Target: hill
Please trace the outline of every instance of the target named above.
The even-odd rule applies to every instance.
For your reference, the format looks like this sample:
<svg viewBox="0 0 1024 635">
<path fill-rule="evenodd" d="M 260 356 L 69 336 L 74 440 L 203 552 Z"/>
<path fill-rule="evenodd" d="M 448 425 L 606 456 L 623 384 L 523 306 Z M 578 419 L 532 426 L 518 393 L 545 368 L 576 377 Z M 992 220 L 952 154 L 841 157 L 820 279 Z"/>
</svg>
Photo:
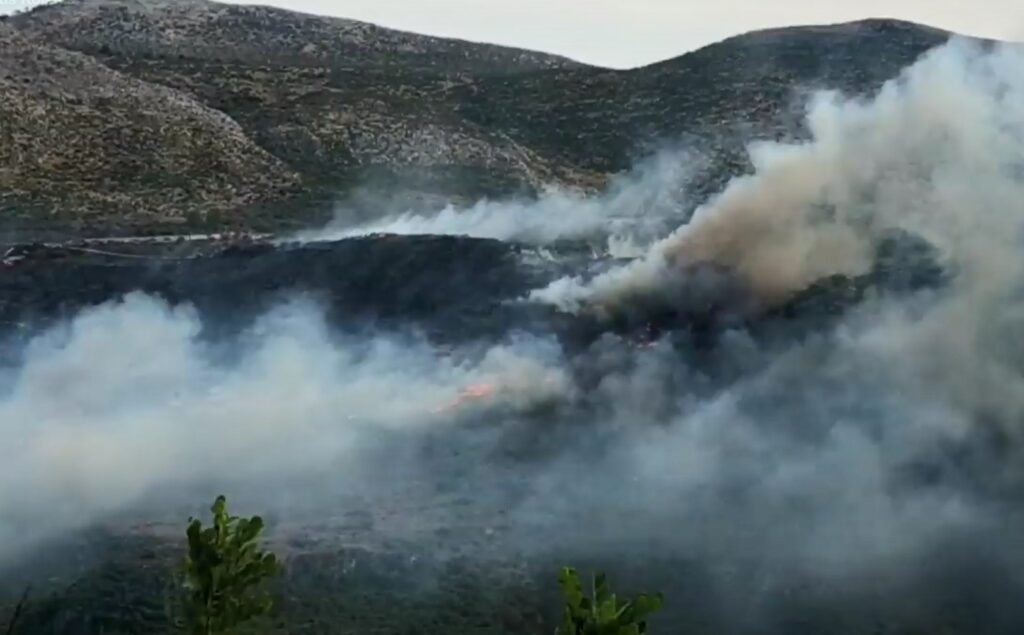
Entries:
<svg viewBox="0 0 1024 635">
<path fill-rule="evenodd" d="M 325 18 L 263 7 L 224 5 L 204 0 L 68 0 L 9 18 L 0 36 L 3 128 L 0 135 L 1 212 L 6 229 L 68 228 L 76 232 L 176 231 L 180 227 L 282 229 L 323 217 L 331 202 L 358 185 L 466 201 L 485 196 L 530 195 L 549 182 L 592 190 L 657 147 L 683 139 L 712 158 L 701 183 L 709 191 L 745 168 L 744 140 L 799 135 L 799 98 L 810 88 L 829 86 L 853 92 L 869 92 L 950 34 L 918 25 L 885 20 L 757 32 L 735 37 L 663 63 L 626 71 L 590 67 L 562 58 L 495 46 L 414 35 L 349 20 Z"/>
<path fill-rule="evenodd" d="M 229 210 L 296 193 L 301 178 L 277 158 L 254 143 L 234 120 L 184 93 L 120 73 L 83 54 L 40 43 L 8 28 L 0 31 L 0 120 L 4 122 L 0 147 L 0 203 L 4 208 L 4 220 L 22 225 L 65 227 L 82 232 L 95 223 L 109 230 L 123 222 L 137 226 L 156 225 L 189 209 Z"/>
</svg>

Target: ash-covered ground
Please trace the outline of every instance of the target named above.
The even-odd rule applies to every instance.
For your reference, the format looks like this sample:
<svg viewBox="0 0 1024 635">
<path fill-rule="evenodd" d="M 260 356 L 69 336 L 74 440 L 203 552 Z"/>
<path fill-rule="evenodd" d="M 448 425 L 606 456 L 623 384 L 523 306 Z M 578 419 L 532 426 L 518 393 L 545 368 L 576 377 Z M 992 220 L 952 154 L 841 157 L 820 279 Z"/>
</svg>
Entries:
<svg viewBox="0 0 1024 635">
<path fill-rule="evenodd" d="M 236 244 L 19 245 L 6 255 L 0 279 L 0 322 L 4 323 L 0 416 L 6 443 L 0 451 L 0 559 L 11 598 L 31 581 L 42 591 L 21 626 L 31 633 L 166 632 L 163 606 L 186 519 L 223 491 L 240 512 L 266 514 L 270 539 L 288 563 L 271 632 L 537 633 L 549 629 L 558 606 L 553 577 L 560 564 L 606 568 L 625 590 L 661 589 L 669 606 L 652 627 L 660 631 L 724 633 L 1019 633 L 1024 623 L 1021 420 L 1024 415 L 1020 238 L 1024 229 L 1024 89 L 1020 51 L 952 44 L 932 52 L 870 99 L 821 94 L 808 107 L 809 142 L 751 146 L 754 171 L 707 201 L 689 200 L 686 153 L 666 154 L 623 177 L 598 199 L 556 191 L 530 202 L 482 202 L 471 208 L 368 213 L 344 202 L 333 225 L 298 236 Z"/>
</svg>

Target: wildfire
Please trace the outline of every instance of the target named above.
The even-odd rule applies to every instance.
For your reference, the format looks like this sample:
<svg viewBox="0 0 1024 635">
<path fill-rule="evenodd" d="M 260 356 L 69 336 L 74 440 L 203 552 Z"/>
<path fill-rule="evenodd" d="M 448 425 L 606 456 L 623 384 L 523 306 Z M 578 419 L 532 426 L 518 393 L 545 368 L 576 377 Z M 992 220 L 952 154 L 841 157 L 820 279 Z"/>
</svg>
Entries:
<svg viewBox="0 0 1024 635">
<path fill-rule="evenodd" d="M 493 382 L 479 382 L 468 385 L 460 390 L 455 398 L 447 403 L 433 409 L 433 414 L 445 414 L 470 403 L 492 398 L 496 395 L 510 393 L 510 397 L 520 397 L 512 401 L 528 401 L 547 400 L 563 393 L 559 379 L 555 376 L 543 377 L 542 385 L 518 385 L 515 381 L 507 382 L 499 379 Z"/>
<path fill-rule="evenodd" d="M 470 400 L 477 400 L 486 398 L 495 393 L 495 385 L 487 383 L 478 383 L 472 384 L 463 389 L 452 401 L 434 410 L 435 413 L 443 413 L 452 411 Z"/>
<path fill-rule="evenodd" d="M 650 349 L 657 345 L 657 333 L 652 323 L 649 322 L 645 324 L 642 335 L 640 335 L 639 340 L 633 343 L 634 348 Z"/>
</svg>

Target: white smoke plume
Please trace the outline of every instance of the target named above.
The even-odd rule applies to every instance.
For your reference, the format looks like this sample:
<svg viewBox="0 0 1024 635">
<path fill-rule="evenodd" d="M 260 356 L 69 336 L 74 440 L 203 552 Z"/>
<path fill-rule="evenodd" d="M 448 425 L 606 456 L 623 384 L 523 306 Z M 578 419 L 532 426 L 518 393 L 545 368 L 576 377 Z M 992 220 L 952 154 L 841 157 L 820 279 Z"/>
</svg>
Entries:
<svg viewBox="0 0 1024 635">
<path fill-rule="evenodd" d="M 1019 47 L 1003 46 L 991 52 L 967 41 L 955 41 L 932 52 L 868 100 L 822 92 L 810 104 L 807 119 L 811 140 L 800 144 L 760 143 L 749 148 L 755 173 L 734 180 L 725 191 L 697 209 L 690 221 L 653 246 L 645 258 L 592 280 L 561 280 L 533 296 L 573 311 L 585 306 L 609 312 L 639 296 L 656 295 L 668 279 L 690 266 L 712 263 L 729 269 L 766 303 L 775 303 L 825 277 L 836 274 L 857 275 L 869 269 L 877 240 L 889 230 L 902 229 L 927 239 L 956 267 L 969 268 L 976 279 L 1000 284 L 1020 270 L 1016 249 L 1024 184 L 1021 180 L 1022 120 L 1024 113 L 1024 55 Z"/>
<path fill-rule="evenodd" d="M 736 180 L 642 258 L 591 280 L 561 279 L 532 295 L 567 310 L 612 314 L 653 295 L 687 292 L 674 281 L 690 267 L 709 263 L 731 270 L 766 305 L 777 303 L 834 273 L 853 276 L 869 271 L 878 241 L 892 230 L 904 230 L 933 244 L 952 277 L 946 289 L 866 301 L 829 333 L 805 336 L 777 350 L 742 345 L 741 365 L 759 369 L 713 397 L 681 400 L 681 412 L 638 433 L 615 472 L 634 475 L 638 499 L 628 506 L 638 525 L 661 527 L 660 546 L 708 555 L 708 561 L 772 562 L 769 571 L 797 571 L 849 587 L 913 575 L 952 556 L 941 548 L 963 538 L 968 553 L 980 558 L 988 540 L 1008 571 L 1019 569 L 1017 530 L 1022 519 L 1010 501 L 1022 482 L 1020 442 L 1024 433 L 1024 353 L 1016 343 L 1024 323 L 1021 289 L 1024 257 L 1024 52 L 1018 47 L 986 48 L 958 40 L 932 52 L 870 99 L 849 98 L 833 93 L 819 94 L 808 109 L 809 142 L 798 144 L 761 144 L 750 147 L 755 173 Z M 624 417 L 636 417 L 650 401 L 650 387 L 640 383 L 633 398 L 617 397 Z M 603 544 L 608 549 L 627 530 L 619 523 Z"/>
<path fill-rule="evenodd" d="M 515 346 L 499 344 L 469 360 L 440 355 L 421 340 L 383 336 L 367 341 L 334 341 L 315 308 L 300 302 L 282 307 L 261 319 L 243 339 L 243 357 L 233 362 L 217 359 L 213 349 L 199 339 L 201 323 L 193 311 L 141 295 L 129 295 L 122 301 L 85 311 L 68 324 L 33 338 L 24 354 L 27 361 L 17 370 L 0 401 L 0 432 L 5 440 L 0 456 L 0 557 L 13 554 L 28 540 L 36 540 L 95 522 L 102 513 L 130 505 L 156 486 L 228 477 L 262 482 L 324 468 L 342 459 L 364 438 L 382 430 L 405 430 L 438 425 L 482 404 L 516 410 L 571 393 L 567 378 L 544 343 L 516 340 Z M 466 389 L 485 385 L 486 391 L 467 395 Z"/>
<path fill-rule="evenodd" d="M 635 169 L 613 178 L 603 195 L 589 197 L 575 191 L 554 187 L 542 194 L 538 200 L 508 201 L 483 200 L 465 209 L 449 204 L 440 209 L 408 210 L 400 214 L 354 223 L 345 203 L 336 215 L 336 219 L 323 229 L 299 234 L 298 240 L 334 240 L 377 233 L 435 235 L 457 235 L 513 241 L 542 245 L 561 239 L 596 240 L 612 251 L 621 252 L 635 244 L 645 245 L 664 232 L 666 223 L 678 222 L 687 210 L 686 188 L 694 171 L 701 163 L 697 154 L 666 150 L 641 163 Z"/>
</svg>

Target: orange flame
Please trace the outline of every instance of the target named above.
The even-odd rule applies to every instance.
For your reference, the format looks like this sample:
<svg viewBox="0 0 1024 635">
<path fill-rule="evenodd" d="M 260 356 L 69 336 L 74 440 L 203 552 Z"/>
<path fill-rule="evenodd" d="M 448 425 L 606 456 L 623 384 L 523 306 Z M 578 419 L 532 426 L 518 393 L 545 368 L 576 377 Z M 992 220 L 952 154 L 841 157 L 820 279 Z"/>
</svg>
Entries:
<svg viewBox="0 0 1024 635">
<path fill-rule="evenodd" d="M 490 396 L 495 392 L 495 388 L 492 384 L 484 383 L 470 384 L 460 392 L 454 400 L 434 410 L 435 413 L 443 413 L 452 411 L 470 400 L 477 400 L 486 398 Z"/>
</svg>

